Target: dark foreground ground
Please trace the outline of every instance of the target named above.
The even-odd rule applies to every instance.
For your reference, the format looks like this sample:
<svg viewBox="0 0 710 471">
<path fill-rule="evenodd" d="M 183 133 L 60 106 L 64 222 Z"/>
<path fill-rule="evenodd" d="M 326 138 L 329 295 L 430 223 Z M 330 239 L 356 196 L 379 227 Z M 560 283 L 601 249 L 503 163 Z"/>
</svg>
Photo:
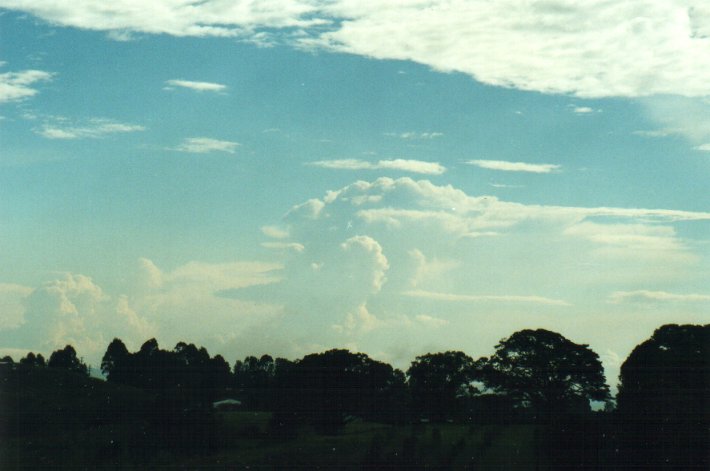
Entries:
<svg viewBox="0 0 710 471">
<path fill-rule="evenodd" d="M 533 424 L 408 423 L 393 425 L 353 419 L 335 434 L 317 433 L 307 425 L 299 425 L 286 432 L 274 428 L 271 412 L 239 411 L 214 411 L 209 408 L 184 408 L 168 397 L 158 397 L 141 390 L 51 368 L 16 369 L 0 371 L 0 470 L 68 469 L 72 470 L 117 469 L 328 469 L 537 470 L 570 469 L 632 469 L 615 465 L 614 439 L 597 425 L 590 432 Z"/>
</svg>

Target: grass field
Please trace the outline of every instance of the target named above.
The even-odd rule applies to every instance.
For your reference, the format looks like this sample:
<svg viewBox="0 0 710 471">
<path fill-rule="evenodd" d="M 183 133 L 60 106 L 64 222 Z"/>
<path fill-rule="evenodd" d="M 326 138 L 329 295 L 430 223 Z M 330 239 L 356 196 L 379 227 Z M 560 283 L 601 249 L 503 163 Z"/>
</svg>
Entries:
<svg viewBox="0 0 710 471">
<path fill-rule="evenodd" d="M 536 466 L 535 425 L 473 425 L 452 423 L 392 425 L 353 420 L 337 435 L 320 435 L 307 426 L 298 427 L 294 436 L 282 439 L 270 433 L 271 413 L 243 411 L 218 412 L 212 417 L 185 415 L 177 425 L 164 423 L 160 416 L 150 415 L 155 400 L 145 392 L 51 369 L 6 371 L 0 379 L 0 469 L 352 469 L 531 470 L 545 468 Z M 189 449 L 189 445 L 205 439 L 205 431 L 209 437 L 208 446 Z M 177 446 L 172 440 L 182 440 Z"/>
<path fill-rule="evenodd" d="M 295 438 L 277 440 L 268 436 L 270 414 L 263 412 L 230 412 L 222 414 L 221 419 L 227 439 L 227 447 L 216 455 L 190 460 L 186 465 L 235 467 L 239 469 L 362 469 L 367 466 L 373 469 L 390 468 L 413 469 L 496 469 L 522 470 L 536 469 L 535 438 L 535 427 L 530 425 L 494 426 L 474 426 L 450 423 L 440 424 L 391 425 L 353 420 L 337 435 L 320 435 L 305 427 L 301 428 Z"/>
</svg>

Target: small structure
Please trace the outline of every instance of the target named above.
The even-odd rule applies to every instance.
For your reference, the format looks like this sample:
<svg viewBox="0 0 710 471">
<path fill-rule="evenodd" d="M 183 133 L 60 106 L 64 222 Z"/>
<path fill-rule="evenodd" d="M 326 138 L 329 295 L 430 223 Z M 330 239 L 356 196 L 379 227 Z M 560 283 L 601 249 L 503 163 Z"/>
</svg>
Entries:
<svg viewBox="0 0 710 471">
<path fill-rule="evenodd" d="M 213 409 L 221 411 L 231 411 L 240 409 L 242 404 L 241 401 L 234 399 L 226 399 L 218 401 L 212 403 Z"/>
</svg>

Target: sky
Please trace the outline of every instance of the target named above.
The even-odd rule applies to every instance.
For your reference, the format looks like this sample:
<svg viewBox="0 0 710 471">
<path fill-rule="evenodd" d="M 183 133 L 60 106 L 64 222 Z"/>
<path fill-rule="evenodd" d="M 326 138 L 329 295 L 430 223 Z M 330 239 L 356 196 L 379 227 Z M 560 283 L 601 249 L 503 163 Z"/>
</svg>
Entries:
<svg viewBox="0 0 710 471">
<path fill-rule="evenodd" d="M 262 0 L 127 0 L 0 0 L 0 352 L 19 358 L 28 350 L 46 354 L 69 343 L 95 368 L 114 336 L 134 349 L 153 336 L 168 350 L 182 340 L 202 345 L 232 362 L 247 355 L 268 353 L 293 359 L 330 348 L 350 348 L 404 369 L 418 354 L 459 349 L 475 358 L 492 354 L 498 341 L 524 328 L 546 328 L 589 346 L 600 355 L 612 386 L 627 354 L 662 324 L 710 322 L 710 8 L 700 1 L 446 0 Z"/>
</svg>

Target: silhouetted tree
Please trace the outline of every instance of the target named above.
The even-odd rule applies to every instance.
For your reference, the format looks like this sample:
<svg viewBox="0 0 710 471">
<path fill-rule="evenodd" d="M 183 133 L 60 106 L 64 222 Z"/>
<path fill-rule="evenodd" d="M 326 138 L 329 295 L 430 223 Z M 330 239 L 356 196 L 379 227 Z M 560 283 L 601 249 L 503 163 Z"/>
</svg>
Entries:
<svg viewBox="0 0 710 471">
<path fill-rule="evenodd" d="M 244 402 L 245 407 L 251 409 L 269 409 L 273 407 L 276 382 L 276 361 L 269 355 L 263 355 L 258 359 L 254 356 L 248 356 L 242 361 L 236 361 L 234 368 L 234 375 L 235 385 L 238 389 Z"/>
<path fill-rule="evenodd" d="M 643 469 L 710 469 L 710 324 L 704 325 L 665 325 L 656 330 L 651 338 L 637 346 L 622 365 L 617 409 L 622 426 L 622 451 L 626 466 Z"/>
<path fill-rule="evenodd" d="M 128 375 L 130 375 L 130 355 L 124 343 L 119 338 L 114 338 L 107 348 L 101 363 L 101 371 L 106 377 L 107 381 L 128 384 Z"/>
<path fill-rule="evenodd" d="M 61 368 L 76 372 L 88 376 L 89 371 L 87 366 L 81 359 L 77 358 L 75 349 L 71 345 L 67 345 L 64 349 L 54 351 L 51 355 L 48 363 L 48 367 L 53 368 Z"/>
<path fill-rule="evenodd" d="M 36 355 L 32 352 L 29 352 L 26 356 L 19 360 L 19 364 L 21 365 L 35 367 L 33 366 L 42 367 L 46 366 L 46 362 L 44 358 L 41 353 Z"/>
<path fill-rule="evenodd" d="M 312 424 L 321 432 L 332 433 L 338 432 L 351 416 L 368 417 L 383 416 L 389 413 L 394 391 L 401 390 L 403 375 L 395 370 L 389 365 L 372 359 L 362 353 L 352 353 L 347 350 L 337 349 L 306 356 L 284 371 L 280 376 L 279 386 L 284 388 L 275 419 L 285 423 L 300 418 Z"/>
<path fill-rule="evenodd" d="M 554 416 L 575 411 L 584 412 L 590 410 L 590 400 L 604 401 L 609 399 L 609 388 L 605 381 L 603 368 L 598 356 L 587 345 L 574 343 L 557 333 L 542 329 L 518 331 L 497 345 L 495 354 L 488 359 L 483 358 L 478 362 L 482 377 L 486 385 L 498 393 L 504 394 L 514 399 L 518 406 L 529 407 L 536 413 L 539 419 L 549 420 Z"/>
<path fill-rule="evenodd" d="M 431 353 L 416 357 L 407 371 L 409 389 L 412 396 L 413 404 L 417 411 L 434 420 L 441 420 L 459 413 L 462 403 L 461 399 L 469 397 L 478 391 L 472 384 L 474 377 L 474 362 L 472 358 L 460 351 L 449 351 L 441 353 Z"/>
</svg>

